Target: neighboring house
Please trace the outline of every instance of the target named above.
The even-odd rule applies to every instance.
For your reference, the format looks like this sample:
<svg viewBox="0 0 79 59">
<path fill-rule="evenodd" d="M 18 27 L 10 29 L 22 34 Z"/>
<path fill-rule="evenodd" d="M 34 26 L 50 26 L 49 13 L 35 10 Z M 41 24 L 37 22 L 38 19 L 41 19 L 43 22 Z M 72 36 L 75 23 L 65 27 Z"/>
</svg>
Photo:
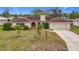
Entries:
<svg viewBox="0 0 79 59">
<path fill-rule="evenodd" d="M 9 19 L 4 17 L 1 17 L 0 15 L 0 25 L 2 25 L 7 22 L 9 21 Z"/>
<path fill-rule="evenodd" d="M 41 21 L 47 22 L 49 27 L 49 29 L 70 29 L 70 22 L 71 21 L 60 18 L 47 17 L 44 15 L 39 16 L 41 17 L 21 17 L 17 19 L 13 20 L 12 21 L 12 26 L 13 26 L 17 25 L 15 24 L 26 25 L 31 28 L 31 27 L 36 26 L 37 28 L 37 24 Z"/>
<path fill-rule="evenodd" d="M 8 18 L 4 17 L 1 17 L 0 15 L 0 25 L 4 25 L 3 24 L 11 21 L 12 19 L 13 21 L 13 17 Z"/>
<path fill-rule="evenodd" d="M 74 18 L 73 23 L 74 25 L 79 26 L 79 18 L 75 19 Z"/>
</svg>

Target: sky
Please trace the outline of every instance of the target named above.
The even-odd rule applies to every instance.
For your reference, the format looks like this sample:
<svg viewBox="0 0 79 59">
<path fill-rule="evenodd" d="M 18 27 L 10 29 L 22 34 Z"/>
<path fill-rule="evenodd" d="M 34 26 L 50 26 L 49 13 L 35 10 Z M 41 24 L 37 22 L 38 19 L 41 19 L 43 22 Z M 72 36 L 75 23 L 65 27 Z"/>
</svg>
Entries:
<svg viewBox="0 0 79 59">
<path fill-rule="evenodd" d="M 7 7 L 9 10 L 10 14 L 27 14 L 31 13 L 31 11 L 35 9 L 48 10 L 53 9 L 53 7 Z M 61 10 L 63 10 L 63 12 L 69 13 L 73 11 L 78 11 L 79 13 L 79 7 L 60 7 Z M 6 7 L 0 7 L 0 14 L 3 12 Z"/>
</svg>

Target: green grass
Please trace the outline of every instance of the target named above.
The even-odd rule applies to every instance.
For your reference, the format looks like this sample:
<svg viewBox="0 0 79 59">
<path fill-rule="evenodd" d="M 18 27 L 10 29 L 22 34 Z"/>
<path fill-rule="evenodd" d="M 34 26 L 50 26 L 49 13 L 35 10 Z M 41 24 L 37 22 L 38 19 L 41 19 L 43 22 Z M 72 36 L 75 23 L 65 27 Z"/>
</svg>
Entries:
<svg viewBox="0 0 79 59">
<path fill-rule="evenodd" d="M 31 51 L 36 50 L 34 51 L 41 50 L 45 50 L 43 51 L 47 50 L 45 51 L 52 50 L 67 50 L 67 48 L 66 44 L 56 33 L 52 32 L 53 33 L 49 32 L 48 33 L 47 41 L 45 35 L 45 31 L 42 31 L 41 29 L 41 33 L 40 35 L 37 31 L 36 33 L 36 30 L 25 30 L 27 31 L 23 31 L 19 34 L 22 36 L 18 36 L 18 33 L 15 31 L 0 31 L 0 50 L 7 51 Z"/>
<path fill-rule="evenodd" d="M 71 25 L 71 27 L 70 31 L 71 31 L 79 35 L 79 26 Z"/>
<path fill-rule="evenodd" d="M 4 26 L 0 26 L 0 31 L 4 30 L 1 28 Z"/>
</svg>

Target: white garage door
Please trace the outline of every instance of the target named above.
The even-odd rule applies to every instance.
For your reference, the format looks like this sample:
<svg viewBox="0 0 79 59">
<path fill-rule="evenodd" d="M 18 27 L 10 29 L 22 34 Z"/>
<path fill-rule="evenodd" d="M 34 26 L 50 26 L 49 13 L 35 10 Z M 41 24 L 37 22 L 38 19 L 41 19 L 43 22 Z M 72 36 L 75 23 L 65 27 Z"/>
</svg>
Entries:
<svg viewBox="0 0 79 59">
<path fill-rule="evenodd" d="M 67 22 L 53 22 L 49 24 L 49 28 L 52 29 L 58 29 L 59 30 L 68 29 L 67 26 Z"/>
</svg>

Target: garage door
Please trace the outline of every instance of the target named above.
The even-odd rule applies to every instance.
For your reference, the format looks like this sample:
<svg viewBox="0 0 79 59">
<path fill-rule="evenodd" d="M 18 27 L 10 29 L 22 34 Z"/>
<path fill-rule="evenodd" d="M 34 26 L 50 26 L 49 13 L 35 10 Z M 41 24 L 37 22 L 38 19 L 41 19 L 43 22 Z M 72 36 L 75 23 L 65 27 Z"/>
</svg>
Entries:
<svg viewBox="0 0 79 59">
<path fill-rule="evenodd" d="M 56 29 L 60 30 L 67 29 L 67 23 L 65 22 L 52 22 L 51 24 L 50 22 L 50 26 L 49 24 L 50 29 Z"/>
</svg>

